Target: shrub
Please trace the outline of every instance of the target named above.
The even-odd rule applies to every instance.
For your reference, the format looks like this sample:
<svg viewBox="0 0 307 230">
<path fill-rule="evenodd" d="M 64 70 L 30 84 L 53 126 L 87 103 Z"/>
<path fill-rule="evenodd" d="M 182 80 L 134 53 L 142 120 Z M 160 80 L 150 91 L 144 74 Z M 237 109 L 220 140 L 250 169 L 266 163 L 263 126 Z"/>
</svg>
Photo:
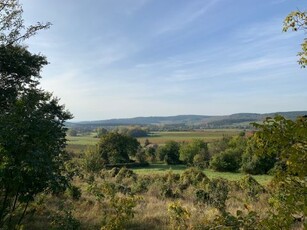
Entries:
<svg viewBox="0 0 307 230">
<path fill-rule="evenodd" d="M 51 217 L 52 222 L 51 223 L 51 229 L 56 230 L 76 230 L 80 229 L 81 225 L 80 221 L 78 220 L 74 217 L 70 208 L 68 210 L 66 207 L 66 210 L 63 206 L 61 207 L 60 207 L 58 211 L 54 214 Z"/>
<path fill-rule="evenodd" d="M 238 170 L 239 170 L 241 163 L 241 153 L 236 149 L 226 149 L 226 150 L 220 153 L 213 156 L 210 162 L 210 167 L 217 171 L 225 171 L 234 172 Z"/>
<path fill-rule="evenodd" d="M 168 164 L 178 164 L 180 163 L 179 156 L 179 147 L 180 149 L 179 143 L 178 143 L 174 141 L 169 141 L 163 146 L 159 147 L 158 151 L 159 159 L 163 161 Z"/>
<path fill-rule="evenodd" d="M 85 151 L 84 156 L 84 167 L 87 172 L 92 173 L 98 173 L 104 166 L 105 162 L 102 158 L 99 152 L 94 148 L 89 148 Z"/>
<path fill-rule="evenodd" d="M 277 161 L 276 157 L 276 153 L 270 155 L 264 154 L 257 154 L 257 153 L 260 149 L 259 142 L 258 142 L 256 137 L 254 135 L 248 142 L 248 144 L 246 150 L 242 156 L 242 171 L 246 173 L 254 175 L 257 174 L 265 174 L 269 172 L 274 166 Z"/>
<path fill-rule="evenodd" d="M 197 186 L 198 184 L 203 183 L 207 183 L 210 181 L 208 177 L 200 170 L 194 167 L 192 167 L 187 169 L 181 174 L 180 179 L 180 185 L 181 189 L 185 189 L 191 185 Z"/>
<path fill-rule="evenodd" d="M 135 213 L 134 209 L 136 206 L 139 199 L 139 198 L 135 197 L 117 196 L 113 196 L 109 201 L 106 208 L 105 208 L 103 217 L 101 230 L 116 230 L 125 229 L 125 227 L 131 219 L 133 219 Z"/>
<path fill-rule="evenodd" d="M 226 205 L 226 201 L 228 197 L 229 188 L 227 180 L 220 178 L 216 178 L 218 179 L 212 179 L 209 183 L 208 189 L 209 199 L 209 204 L 214 207 L 218 209 L 221 213 L 225 212 Z"/>
<path fill-rule="evenodd" d="M 185 143 L 180 146 L 180 160 L 189 165 L 193 165 L 195 156 L 198 155 L 202 156 L 203 157 L 198 157 L 197 161 L 201 160 L 204 162 L 202 162 L 204 165 L 205 161 L 209 161 L 209 155 L 207 143 L 200 139 L 196 139 L 189 143 Z M 195 162 L 198 163 L 202 163 L 200 162 Z"/>
<path fill-rule="evenodd" d="M 249 198 L 253 200 L 258 200 L 260 194 L 264 193 L 265 191 L 264 187 L 255 180 L 252 176 L 248 175 L 245 176 L 245 177 L 240 180 L 240 186 Z"/>
<path fill-rule="evenodd" d="M 137 175 L 130 169 L 126 169 L 128 168 L 125 167 L 121 168 L 115 177 L 117 182 L 119 182 L 123 180 L 125 178 L 131 178 L 134 182 L 137 178 Z"/>
<path fill-rule="evenodd" d="M 190 217 L 190 212 L 185 208 L 178 202 L 172 202 L 174 203 L 170 203 L 168 207 L 168 213 L 170 217 L 170 220 L 172 228 L 173 229 L 181 230 L 181 229 L 185 230 L 188 229 L 188 221 Z"/>
</svg>

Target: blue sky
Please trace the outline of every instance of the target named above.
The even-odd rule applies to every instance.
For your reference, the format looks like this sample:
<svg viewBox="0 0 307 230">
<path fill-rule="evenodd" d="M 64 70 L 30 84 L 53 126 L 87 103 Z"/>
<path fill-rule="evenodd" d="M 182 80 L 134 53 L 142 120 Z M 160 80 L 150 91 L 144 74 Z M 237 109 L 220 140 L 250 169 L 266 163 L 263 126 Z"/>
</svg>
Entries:
<svg viewBox="0 0 307 230">
<path fill-rule="evenodd" d="M 297 63 L 297 53 L 300 49 L 300 44 L 306 35 L 302 32 L 282 32 L 282 23 L 284 18 L 290 11 L 298 9 L 307 10 L 307 0 L 93 0 L 89 1 L 73 0 L 19 0 L 23 4 L 25 24 L 31 24 L 40 21 L 50 21 L 53 26 L 25 42 L 31 51 L 46 55 L 50 64 L 43 69 L 41 83 L 42 87 L 61 99 L 61 103 L 74 114 L 75 120 L 91 120 L 145 116 L 163 116 L 185 114 L 218 115 L 245 112 L 255 112 L 259 113 L 283 111 L 307 110 L 307 69 L 301 69 Z"/>
</svg>

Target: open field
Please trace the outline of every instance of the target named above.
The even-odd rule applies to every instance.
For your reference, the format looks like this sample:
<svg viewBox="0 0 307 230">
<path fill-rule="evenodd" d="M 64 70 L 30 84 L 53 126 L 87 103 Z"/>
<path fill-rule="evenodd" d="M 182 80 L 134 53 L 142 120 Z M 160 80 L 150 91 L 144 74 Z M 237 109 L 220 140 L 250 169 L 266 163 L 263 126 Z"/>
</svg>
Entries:
<svg viewBox="0 0 307 230">
<path fill-rule="evenodd" d="M 134 172 L 141 175 L 164 174 L 170 171 L 180 174 L 186 169 L 187 169 L 187 166 L 183 165 L 175 165 L 155 164 L 151 164 L 150 166 L 142 168 L 133 169 Z M 237 181 L 243 178 L 246 174 L 241 173 L 221 172 L 217 172 L 209 169 L 205 169 L 204 172 L 210 179 L 219 177 L 232 181 Z M 256 176 L 252 176 L 261 184 L 264 185 L 268 184 L 271 180 L 273 176 L 267 175 L 254 175 Z"/>
<path fill-rule="evenodd" d="M 156 144 L 163 144 L 166 142 L 171 140 L 179 142 L 188 142 L 192 140 L 193 139 L 202 139 L 207 142 L 212 142 L 220 139 L 224 136 L 233 136 L 237 134 L 243 130 L 235 129 L 208 129 L 210 130 L 198 131 L 193 131 L 171 132 L 154 132 L 148 137 L 137 138 L 142 145 L 144 143 L 147 138 L 151 143 Z"/>
<path fill-rule="evenodd" d="M 99 140 L 99 139 L 94 137 L 94 135 L 86 135 L 82 136 L 77 136 L 73 137 L 71 136 L 67 136 L 68 142 L 67 140 L 67 145 L 66 150 L 74 153 L 79 154 L 85 150 L 88 146 L 94 146 Z"/>
<path fill-rule="evenodd" d="M 238 134 L 242 130 L 236 129 L 210 129 L 202 131 L 194 131 L 172 132 L 152 132 L 150 136 L 146 137 L 138 138 L 138 140 L 141 144 L 145 144 L 144 143 L 147 138 L 151 144 L 158 144 L 160 145 L 166 142 L 171 140 L 179 142 L 188 142 L 194 139 L 201 139 L 207 142 L 212 142 L 220 139 L 224 136 L 233 136 Z M 81 151 L 85 150 L 87 146 L 92 146 L 98 143 L 99 139 L 94 137 L 94 134 L 90 134 L 92 135 L 76 136 L 77 137 L 68 136 L 68 142 L 67 150 L 72 151 L 76 153 L 80 153 Z"/>
<path fill-rule="evenodd" d="M 138 138 L 139 142 L 143 145 L 147 138 L 150 142 L 150 143 L 162 145 L 166 142 L 172 140 L 179 142 L 188 142 L 194 139 L 202 139 L 208 142 L 212 142 L 220 139 L 224 136 L 231 136 L 236 135 L 243 130 L 235 129 L 209 129 L 211 130 L 199 131 L 175 132 L 154 132 L 148 137 Z M 68 143 L 67 150 L 78 154 L 85 150 L 88 146 L 92 146 L 98 143 L 99 139 L 94 137 L 95 134 L 74 137 L 68 136 Z M 184 165 L 167 165 L 160 163 L 152 164 L 148 167 L 133 169 L 138 174 L 162 174 L 167 172 L 170 170 L 174 173 L 182 173 L 187 167 Z M 245 174 L 240 173 L 220 172 L 216 172 L 209 169 L 205 169 L 204 172 L 210 179 L 220 177 L 224 178 L 228 180 L 240 180 Z M 253 177 L 261 184 L 268 184 L 272 177 L 267 175 L 258 175 Z"/>
</svg>

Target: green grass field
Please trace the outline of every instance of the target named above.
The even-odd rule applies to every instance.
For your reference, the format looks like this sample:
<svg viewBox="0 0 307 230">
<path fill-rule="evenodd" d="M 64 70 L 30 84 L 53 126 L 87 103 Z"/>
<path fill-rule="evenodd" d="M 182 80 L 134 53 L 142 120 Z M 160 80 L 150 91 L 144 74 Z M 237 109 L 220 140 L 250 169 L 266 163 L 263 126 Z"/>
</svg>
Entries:
<svg viewBox="0 0 307 230">
<path fill-rule="evenodd" d="M 194 139 L 201 139 L 207 142 L 212 142 L 220 139 L 224 136 L 233 136 L 238 134 L 242 130 L 236 129 L 208 129 L 210 130 L 199 131 L 195 131 L 173 132 L 153 132 L 150 136 L 146 137 L 138 138 L 138 140 L 141 144 L 145 144 L 144 143 L 147 138 L 151 144 L 158 144 L 160 145 L 166 142 L 171 140 L 179 142 L 189 142 Z M 68 142 L 67 150 L 72 152 L 79 153 L 85 150 L 88 146 L 92 146 L 98 143 L 99 139 L 94 137 L 94 133 L 90 135 L 86 135 L 73 137 L 71 136 L 67 136 Z"/>
<path fill-rule="evenodd" d="M 138 138 L 139 142 L 143 144 L 147 138 L 151 143 L 156 144 L 163 144 L 166 142 L 171 140 L 179 142 L 188 142 L 194 139 L 202 139 L 207 142 L 212 142 L 221 139 L 224 135 L 229 136 L 233 136 L 238 134 L 241 130 L 235 129 L 211 129 L 209 130 L 199 131 L 195 131 L 173 132 L 154 132 L 148 137 Z"/>
<path fill-rule="evenodd" d="M 170 170 L 174 173 L 181 173 L 188 168 L 184 165 L 175 165 L 155 164 L 151 164 L 150 166 L 142 168 L 139 168 L 133 169 L 134 172 L 141 175 L 160 174 L 162 174 L 170 171 Z M 241 173 L 221 172 L 217 172 L 209 169 L 205 169 L 204 172 L 210 179 L 220 177 L 231 181 L 235 181 L 239 180 L 245 176 L 246 174 Z M 253 176 L 259 183 L 264 185 L 268 184 L 271 180 L 273 176 L 267 175 L 257 175 Z"/>
<path fill-rule="evenodd" d="M 207 142 L 211 142 L 220 139 L 224 136 L 231 136 L 236 135 L 242 130 L 234 129 L 209 129 L 211 130 L 200 131 L 178 132 L 155 132 L 151 134 L 151 136 L 143 138 L 138 138 L 139 142 L 143 144 L 147 138 L 151 143 L 160 145 L 166 142 L 171 140 L 179 142 L 188 142 L 194 139 L 202 139 Z M 85 150 L 88 146 L 92 146 L 98 143 L 99 139 L 94 137 L 94 134 L 90 135 L 73 137 L 68 136 L 68 143 L 67 150 L 78 154 Z M 144 168 L 138 168 L 133 170 L 138 174 L 142 174 L 165 173 L 171 170 L 175 173 L 182 173 L 187 167 L 183 165 L 171 165 L 173 166 L 162 164 L 152 164 L 148 167 Z M 220 172 L 216 172 L 207 168 L 204 172 L 209 178 L 213 178 L 220 177 L 230 180 L 240 180 L 245 174 L 240 173 Z M 272 177 L 267 175 L 258 175 L 254 176 L 257 181 L 262 184 L 266 184 L 270 181 Z"/>
</svg>

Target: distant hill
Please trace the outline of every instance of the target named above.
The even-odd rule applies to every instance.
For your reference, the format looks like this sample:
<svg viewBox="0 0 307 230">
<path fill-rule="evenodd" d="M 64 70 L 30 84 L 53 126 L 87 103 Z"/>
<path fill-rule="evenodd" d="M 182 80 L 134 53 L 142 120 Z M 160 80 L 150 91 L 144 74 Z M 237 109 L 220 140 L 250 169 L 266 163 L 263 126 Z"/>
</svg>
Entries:
<svg viewBox="0 0 307 230">
<path fill-rule="evenodd" d="M 307 115 L 307 111 L 292 111 L 290 112 L 280 112 L 260 114 L 256 113 L 239 113 L 230 115 L 218 116 L 196 115 L 188 115 L 168 116 L 162 117 L 164 116 L 139 117 L 131 118 L 114 119 L 104 120 L 91 121 L 75 122 L 68 122 L 66 125 L 69 127 L 85 127 L 92 128 L 106 126 L 114 126 L 137 125 L 169 126 L 176 125 L 188 126 L 190 127 L 195 126 L 203 128 L 221 128 L 242 127 L 249 126 L 249 122 L 258 122 L 263 120 L 267 117 L 273 117 L 278 114 L 279 114 L 289 119 L 294 119 L 299 116 Z"/>
</svg>

